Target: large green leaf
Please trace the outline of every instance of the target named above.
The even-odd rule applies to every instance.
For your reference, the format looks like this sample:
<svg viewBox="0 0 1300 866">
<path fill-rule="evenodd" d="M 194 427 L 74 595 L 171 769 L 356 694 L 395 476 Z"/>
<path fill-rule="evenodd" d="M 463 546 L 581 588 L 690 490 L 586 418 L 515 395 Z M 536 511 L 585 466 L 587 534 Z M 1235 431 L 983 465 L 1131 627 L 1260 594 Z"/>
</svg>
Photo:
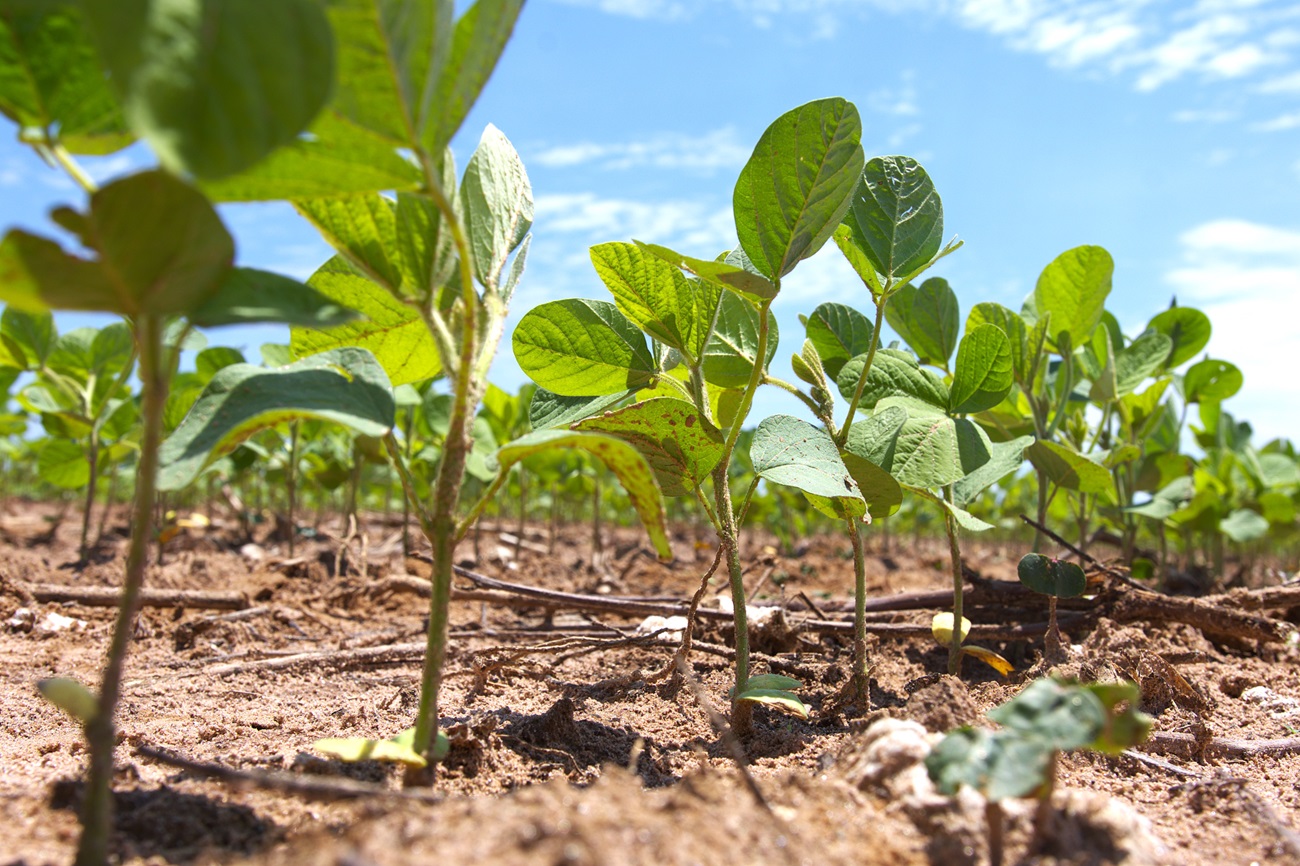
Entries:
<svg viewBox="0 0 1300 866">
<path fill-rule="evenodd" d="M 991 302 L 985 302 L 974 305 L 966 320 L 967 333 L 982 324 L 995 325 L 1005 333 L 1009 341 L 1015 381 L 1024 388 L 1030 384 L 1036 370 L 1038 350 L 1031 345 L 1029 330 L 1024 320 L 1016 313 L 1003 305 Z"/>
<path fill-rule="evenodd" d="M 720 297 L 714 330 L 704 350 L 703 373 L 707 383 L 728 389 L 741 389 L 748 384 L 753 367 L 758 361 L 759 323 L 759 310 L 735 294 L 726 291 Z M 768 337 L 763 365 L 767 367 L 776 353 L 779 337 L 776 316 L 768 311 Z"/>
<path fill-rule="evenodd" d="M 309 357 L 277 370 L 246 364 L 228 365 L 215 375 L 186 417 L 159 449 L 159 490 L 179 490 L 193 481 L 205 467 L 229 452 L 258 430 L 291 420 L 314 418 L 341 424 L 361 434 L 378 437 L 388 432 L 394 423 L 395 409 L 391 385 L 382 367 L 367 350 L 356 348 L 342 348 Z"/>
<path fill-rule="evenodd" d="M 320 231 L 325 240 L 349 261 L 355 269 L 392 292 L 397 292 L 402 283 L 396 228 L 396 205 L 392 200 L 376 194 L 301 200 L 294 203 L 297 210 Z"/>
<path fill-rule="evenodd" d="M 200 327 L 267 322 L 322 328 L 336 327 L 356 319 L 358 314 L 310 287 L 290 278 L 269 272 L 250 268 L 232 268 L 215 294 L 190 315 L 190 322 Z"/>
<path fill-rule="evenodd" d="M 1171 340 L 1172 346 L 1164 366 L 1168 369 L 1177 368 L 1200 353 L 1208 343 L 1213 331 L 1209 317 L 1199 310 L 1187 307 L 1173 307 L 1158 314 L 1149 321 L 1146 328 L 1166 335 Z"/>
<path fill-rule="evenodd" d="M 529 311 L 520 321 L 513 334 L 514 355 L 522 370 L 541 387 L 565 396 L 599 396 L 646 387 L 656 374 L 656 365 L 642 333 L 611 303 L 593 300 L 565 299 L 543 304 Z"/>
<path fill-rule="evenodd" d="M 1183 382 L 1183 392 L 1187 403 L 1210 402 L 1218 402 L 1235 395 L 1243 385 L 1245 379 L 1239 368 L 1228 362 L 1215 359 L 1205 359 L 1191 366 L 1186 372 Z"/>
<path fill-rule="evenodd" d="M 82 242 L 99 255 L 95 261 L 68 254 L 52 241 L 18 230 L 10 231 L 0 246 L 0 299 L 23 308 L 46 307 L 113 312 L 124 316 L 184 314 L 194 311 L 214 294 L 227 275 L 234 259 L 234 242 L 213 207 L 201 193 L 165 171 L 155 170 L 132 175 L 103 187 L 92 196 L 88 215 L 62 209 L 54 215 L 61 224 L 75 230 Z"/>
<path fill-rule="evenodd" d="M 84 26 L 81 10 L 74 4 L 49 2 L 38 4 L 6 4 L 0 11 L 0 111 L 20 128 L 20 135 L 50 133 L 61 146 L 74 153 L 107 154 L 130 143 L 131 138 L 116 100 L 101 69 L 94 45 Z"/>
<path fill-rule="evenodd" d="M 761 273 L 777 281 L 803 259 L 815 253 L 829 239 L 846 212 L 863 167 L 864 155 L 860 144 L 861 126 L 857 108 L 840 97 L 810 102 L 781 116 L 765 130 L 739 177 L 733 194 L 733 208 L 740 245 Z"/>
<path fill-rule="evenodd" d="M 871 409 L 882 399 L 893 397 L 907 397 L 931 411 L 946 412 L 950 398 L 948 386 L 933 372 L 920 368 L 914 358 L 906 352 L 886 349 L 877 352 L 867 378 L 860 404 L 863 409 Z M 844 365 L 837 379 L 837 385 L 845 399 L 851 399 L 865 363 L 865 356 L 858 356 Z"/>
<path fill-rule="evenodd" d="M 942 244 L 943 224 L 942 203 L 928 174 L 915 160 L 904 156 L 875 157 L 867 162 L 853 196 L 851 213 L 846 221 L 850 229 L 852 242 L 870 261 L 877 273 L 894 281 L 907 279 L 925 267 L 938 253 Z"/>
<path fill-rule="evenodd" d="M 408 294 L 423 303 L 450 281 L 458 262 L 449 221 L 429 196 L 411 193 L 397 192 L 395 215 L 396 226 L 397 259 L 403 280 L 403 294 Z M 454 160 L 449 150 L 443 160 L 441 186 L 456 213 L 464 211 L 457 185 Z"/>
<path fill-rule="evenodd" d="M 971 502 L 985 489 L 1019 469 L 1024 463 L 1024 451 L 1035 441 L 1033 436 L 1023 436 L 1006 442 L 992 443 L 989 449 L 991 458 L 976 470 L 957 481 L 954 486 L 954 498 L 957 504 L 963 506 Z"/>
<path fill-rule="evenodd" d="M 1115 370 L 1117 394 L 1122 397 L 1129 394 L 1150 377 L 1167 366 L 1167 360 L 1173 350 L 1173 340 L 1164 333 L 1149 331 L 1140 336 L 1130 344 L 1115 354 Z"/>
<path fill-rule="evenodd" d="M 123 111 L 132 130 L 147 140 L 166 167 L 209 179 L 232 174 L 250 166 L 281 145 L 294 141 L 327 102 L 334 83 L 334 37 L 322 5 L 314 0 L 279 0 L 270 4 L 256 0 L 123 0 L 83 4 L 99 51 L 122 98 Z"/>
<path fill-rule="evenodd" d="M 1253 510 L 1242 508 L 1233 511 L 1218 523 L 1220 531 L 1234 542 L 1243 543 L 1260 539 L 1267 535 L 1269 528 L 1269 523 L 1267 519 Z"/>
<path fill-rule="evenodd" d="M 753 270 L 728 261 L 711 261 L 686 256 L 662 246 L 635 241 L 637 246 L 676 267 L 685 270 L 711 285 L 732 291 L 757 302 L 774 299 L 777 293 L 776 286 L 764 276 Z"/>
<path fill-rule="evenodd" d="M 26 311 L 14 306 L 7 306 L 0 317 L 0 338 L 4 342 L 6 353 L 16 362 L 15 366 L 24 369 L 38 367 L 45 362 L 53 348 L 56 338 L 53 316 L 47 311 Z"/>
<path fill-rule="evenodd" d="M 1116 494 L 1112 475 L 1106 468 L 1066 446 L 1039 439 L 1026 449 L 1026 456 L 1035 467 L 1043 472 L 1050 481 L 1060 487 L 1089 494 L 1104 495 L 1114 499 Z"/>
<path fill-rule="evenodd" d="M 564 427 L 610 409 L 616 406 L 635 394 L 634 390 L 595 397 L 565 397 L 539 387 L 534 392 L 528 408 L 530 426 L 535 430 L 551 427 Z"/>
<path fill-rule="evenodd" d="M 1091 745 L 1103 734 L 1107 726 L 1107 709 L 1097 695 L 1085 688 L 1071 687 L 1049 678 L 1043 678 L 1033 682 L 1014 698 L 988 712 L 987 717 L 1015 733 L 1042 740 L 1056 750 L 1068 750 Z"/>
<path fill-rule="evenodd" d="M 516 463 L 530 456 L 559 448 L 576 448 L 587 452 L 600 459 L 620 480 L 649 535 L 652 543 L 661 558 L 667 561 L 672 555 L 666 532 L 666 518 L 661 492 L 650 465 L 637 449 L 623 439 L 603 433 L 547 429 L 536 431 L 502 446 L 497 452 L 501 473 L 506 473 Z"/>
<path fill-rule="evenodd" d="M 644 456 L 653 470 L 664 494 L 670 496 L 690 495 L 714 469 L 722 456 L 723 438 L 720 431 L 702 417 L 693 405 L 679 399 L 665 397 L 652 399 L 602 413 L 575 424 L 572 429 L 607 433 L 629 442 Z"/>
<path fill-rule="evenodd" d="M 957 298 L 946 280 L 935 277 L 927 280 L 918 288 L 909 283 L 898 289 L 886 305 L 886 318 L 890 325 L 916 353 L 922 363 L 947 368 L 953 349 L 957 346 L 960 327 L 960 312 Z"/>
<path fill-rule="evenodd" d="M 467 166 L 461 192 L 464 204 L 466 226 L 472 252 L 475 275 L 483 285 L 493 290 L 501 290 L 503 272 L 510 256 L 523 242 L 533 224 L 534 208 L 531 186 L 522 162 L 508 139 L 494 126 L 489 124 Z"/>
<path fill-rule="evenodd" d="M 597 272 L 614 297 L 620 311 L 646 333 L 661 343 L 684 353 L 691 364 L 700 358 L 719 298 L 717 290 L 694 286 L 680 270 L 637 244 L 614 242 L 593 246 L 590 250 L 591 259 Z"/>
<path fill-rule="evenodd" d="M 1038 316 L 1051 315 L 1051 332 L 1048 336 L 1052 343 L 1059 346 L 1059 335 L 1064 332 L 1069 334 L 1070 346 L 1081 346 L 1092 337 L 1093 332 L 1101 320 L 1105 301 L 1111 290 L 1114 265 L 1112 257 L 1104 248 L 1097 246 L 1080 246 L 1062 253 L 1045 268 L 1038 279 L 1033 297 Z"/>
<path fill-rule="evenodd" d="M 886 468 L 900 484 L 913 488 L 936 489 L 953 483 L 977 470 L 989 460 L 991 444 L 981 429 L 968 419 L 954 419 L 938 411 L 915 411 L 909 404 L 907 420 L 899 431 L 892 464 Z M 888 398 L 883 408 L 898 398 Z"/>
<path fill-rule="evenodd" d="M 291 330 L 292 353 L 299 358 L 342 347 L 355 346 L 369 350 L 382 366 L 390 380 L 397 385 L 421 381 L 432 378 L 441 372 L 441 362 L 425 323 L 415 308 L 401 302 L 381 286 L 357 273 L 341 256 L 335 256 L 319 268 L 308 281 L 308 285 L 342 307 L 359 312 L 365 319 L 326 329 L 295 327 Z"/>
<path fill-rule="evenodd" d="M 852 359 L 869 351 L 874 328 L 871 320 L 856 310 L 843 304 L 828 302 L 819 305 L 805 321 L 806 334 L 816 350 L 826 372 L 833 381 L 845 365 Z"/>
<path fill-rule="evenodd" d="M 993 407 L 1002 402 L 1014 385 L 1014 377 L 1010 341 L 1001 329 L 991 324 L 981 324 L 966 333 L 962 339 L 958 351 L 954 377 L 950 390 L 950 413 L 955 414 L 977 413 Z"/>
<path fill-rule="evenodd" d="M 847 470 L 834 441 L 824 429 L 788 415 L 775 415 L 762 420 L 755 432 L 750 451 L 750 458 L 756 475 L 773 482 L 796 488 L 812 496 L 832 500 L 849 515 L 860 516 L 865 512 L 865 502 L 854 478 Z M 818 503 L 815 497 L 812 501 L 815 507 Z"/>
<path fill-rule="evenodd" d="M 495 68 L 519 16 L 524 0 L 477 0 L 456 23 L 446 59 L 442 64 L 435 85 L 425 103 L 420 138 L 426 150 L 438 154 L 449 144 L 479 96 Z M 452 7 L 451 1 L 440 0 L 439 7 Z"/>
<path fill-rule="evenodd" d="M 853 424 L 849 431 L 841 456 L 848 471 L 855 480 L 873 518 L 880 519 L 893 514 L 902 503 L 902 488 L 887 469 L 892 466 L 899 434 L 908 417 L 906 410 L 894 405 Z"/>
<path fill-rule="evenodd" d="M 309 130 L 310 136 L 301 137 L 277 149 L 248 169 L 232 176 L 204 181 L 200 186 L 215 201 L 291 200 L 361 194 L 386 190 L 410 190 L 419 188 L 423 181 L 422 171 L 397 151 L 390 140 L 341 116 L 332 109 L 320 114 Z"/>
<path fill-rule="evenodd" d="M 66 489 L 82 489 L 90 482 L 90 470 L 88 457 L 81 445 L 64 438 L 51 438 L 40 444 L 37 453 L 37 470 L 43 480 L 58 487 Z"/>
</svg>

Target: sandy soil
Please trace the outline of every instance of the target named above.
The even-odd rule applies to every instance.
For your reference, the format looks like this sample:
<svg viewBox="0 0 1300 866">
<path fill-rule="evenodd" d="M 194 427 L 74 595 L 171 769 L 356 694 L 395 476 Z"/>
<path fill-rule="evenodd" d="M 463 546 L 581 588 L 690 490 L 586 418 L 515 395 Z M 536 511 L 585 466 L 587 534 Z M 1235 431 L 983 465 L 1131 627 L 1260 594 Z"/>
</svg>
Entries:
<svg viewBox="0 0 1300 866">
<path fill-rule="evenodd" d="M 972 662 L 961 680 L 942 677 L 946 654 L 929 639 L 871 638 L 873 712 L 847 715 L 835 705 L 848 671 L 848 640 L 805 631 L 756 637 L 762 649 L 804 672 L 807 722 L 760 708 L 754 737 L 743 744 L 760 801 L 748 787 L 691 689 L 671 690 L 649 676 L 669 660 L 675 645 L 628 641 L 637 618 L 465 601 L 454 604 L 452 649 L 441 709 L 454 746 L 431 797 L 403 800 L 400 771 L 376 762 L 346 765 L 311 751 L 319 737 L 392 736 L 413 721 L 420 668 L 414 653 L 277 662 L 292 655 L 420 642 L 428 602 L 408 590 L 428 566 L 402 556 L 393 525 L 375 519 L 338 564 L 339 526 L 300 546 L 295 557 L 267 537 L 244 555 L 232 529 L 193 530 L 172 542 L 147 580 L 153 588 L 242 591 L 252 607 L 240 613 L 184 607 L 149 607 L 139 616 L 121 707 L 115 851 L 127 863 L 390 864 L 445 862 L 605 864 L 656 863 L 980 864 L 988 862 L 982 806 L 974 797 L 939 798 L 917 774 L 926 735 L 975 721 L 1022 686 Z M 108 608 L 34 601 L 24 591 L 34 583 L 103 588 L 120 581 L 124 526 L 86 565 L 76 564 L 74 519 L 48 533 L 50 509 L 12 502 L 0 521 L 0 865 L 70 863 L 77 835 L 76 809 L 86 757 L 77 725 L 38 696 L 33 684 L 42 677 L 67 674 L 94 683 L 113 618 Z M 1300 864 L 1300 750 L 1283 748 L 1243 758 L 1210 748 L 1196 758 L 1147 749 L 1156 761 L 1084 755 L 1063 757 L 1052 839 L 1031 839 L 1031 803 L 1009 807 L 1007 863 Z M 1283 740 L 1300 734 L 1300 655 L 1293 645 L 1213 637 L 1180 622 L 1112 622 L 1103 618 L 1069 634 L 1080 650 L 1063 669 L 1086 676 L 1137 675 L 1158 731 L 1190 734 L 1192 742 Z M 594 558 L 588 527 L 567 528 L 553 544 L 539 525 L 518 549 L 490 530 L 464 549 L 464 563 L 481 573 L 530 586 L 615 597 L 689 598 L 714 553 L 685 530 L 674 539 L 677 560 L 665 566 L 646 554 L 634 530 L 611 531 L 604 554 Z M 846 617 L 853 570 L 842 539 L 812 538 L 796 556 L 780 557 L 757 535 L 746 538 L 744 554 L 756 603 L 787 605 L 792 623 L 805 616 L 808 599 L 828 616 Z M 250 772 L 281 771 L 303 779 L 355 779 L 386 786 L 387 795 L 325 800 L 211 779 L 141 754 L 142 746 Z M 895 544 L 885 551 L 870 533 L 869 582 L 872 596 L 945 587 L 943 547 L 933 542 Z M 713 706 L 726 707 L 731 667 L 720 655 L 696 651 L 695 675 Z M 1018 548 L 969 544 L 968 565 L 984 577 L 1013 580 Z M 991 644 L 1025 672 L 1042 650 L 1039 637 Z M 877 615 L 876 621 L 927 625 L 933 610 Z M 706 625 L 699 639 L 723 646 L 728 628 Z M 983 622 L 1015 626 L 1019 614 L 984 611 Z"/>
</svg>

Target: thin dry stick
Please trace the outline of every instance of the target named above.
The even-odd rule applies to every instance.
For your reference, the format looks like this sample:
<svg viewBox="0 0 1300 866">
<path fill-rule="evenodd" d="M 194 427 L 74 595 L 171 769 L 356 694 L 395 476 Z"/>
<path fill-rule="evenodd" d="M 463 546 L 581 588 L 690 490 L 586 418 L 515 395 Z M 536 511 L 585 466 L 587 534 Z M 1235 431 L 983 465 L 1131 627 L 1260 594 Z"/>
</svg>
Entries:
<svg viewBox="0 0 1300 866">
<path fill-rule="evenodd" d="M 236 663 L 218 664 L 206 668 L 201 672 L 215 676 L 224 676 L 252 671 L 284 669 L 306 664 L 343 667 L 359 664 L 383 664 L 422 659 L 425 651 L 425 643 L 419 642 L 353 649 L 302 653 L 286 656 Z"/>
<path fill-rule="evenodd" d="M 720 545 L 712 563 L 703 576 L 699 586 L 692 598 L 686 614 L 686 625 L 682 632 L 681 644 L 668 665 L 647 677 L 648 682 L 658 682 L 670 674 L 674 674 L 674 690 L 678 685 L 676 673 L 682 666 L 688 664 L 699 606 L 708 589 L 711 580 L 722 561 L 723 551 Z"/>
<path fill-rule="evenodd" d="M 746 786 L 760 807 L 773 819 L 777 818 L 748 768 L 747 760 L 742 746 L 732 730 L 730 725 L 715 709 L 701 685 L 693 676 L 684 659 L 678 666 L 679 673 L 692 692 L 697 702 L 707 715 L 712 726 L 721 738 L 736 764 Z"/>
<path fill-rule="evenodd" d="M 195 760 L 167 750 L 141 744 L 134 749 L 138 755 L 161 763 L 237 786 L 249 786 L 287 793 L 313 800 L 332 801 L 363 798 L 381 798 L 434 803 L 442 802 L 443 796 L 430 791 L 412 790 L 397 790 L 342 777 L 336 778 L 270 770 L 242 770 L 214 763 Z"/>
<path fill-rule="evenodd" d="M 1277 756 L 1296 754 L 1300 753 L 1300 737 L 1268 739 L 1211 738 L 1202 745 L 1193 734 L 1174 732 L 1154 732 L 1144 745 L 1155 751 L 1195 758 L 1202 754 L 1209 757 L 1236 758 L 1247 758 L 1264 755 Z"/>
<path fill-rule="evenodd" d="M 1055 542 L 1077 556 L 1084 562 L 1088 562 L 1111 577 L 1135 588 L 1146 590 L 1146 588 L 1118 570 L 1101 562 L 1094 557 L 1067 541 L 1039 522 L 1022 513 L 1021 520 L 1030 526 L 1041 532 Z"/>
<path fill-rule="evenodd" d="M 146 587 L 141 590 L 138 604 L 147 607 L 178 607 L 229 610 L 241 610 L 249 607 L 248 597 L 243 592 L 225 591 L 184 590 Z M 53 584 L 31 584 L 21 588 L 38 602 L 71 602 L 93 607 L 117 607 L 120 602 L 121 590 L 117 587 L 78 587 Z"/>
</svg>

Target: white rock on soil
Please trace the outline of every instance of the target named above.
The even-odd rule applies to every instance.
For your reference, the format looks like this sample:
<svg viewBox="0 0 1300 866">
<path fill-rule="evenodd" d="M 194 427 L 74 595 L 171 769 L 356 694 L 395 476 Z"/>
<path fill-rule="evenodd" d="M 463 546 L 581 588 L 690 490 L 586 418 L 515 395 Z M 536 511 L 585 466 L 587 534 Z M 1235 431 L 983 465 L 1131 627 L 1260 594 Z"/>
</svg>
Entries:
<svg viewBox="0 0 1300 866">
<path fill-rule="evenodd" d="M 35 627 L 36 632 L 43 635 L 50 635 L 69 630 L 81 630 L 87 627 L 87 621 L 65 616 L 55 612 L 49 612 Z"/>
</svg>

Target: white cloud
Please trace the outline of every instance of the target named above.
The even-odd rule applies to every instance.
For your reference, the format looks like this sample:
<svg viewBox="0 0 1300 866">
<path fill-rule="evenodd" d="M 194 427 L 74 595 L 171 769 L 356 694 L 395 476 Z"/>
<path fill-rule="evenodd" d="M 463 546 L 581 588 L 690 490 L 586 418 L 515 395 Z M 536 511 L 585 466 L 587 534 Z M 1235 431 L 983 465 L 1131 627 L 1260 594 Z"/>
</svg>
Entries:
<svg viewBox="0 0 1300 866">
<path fill-rule="evenodd" d="M 1300 319 L 1290 313 L 1300 292 L 1300 228 L 1273 226 L 1237 219 L 1221 219 L 1198 225 L 1180 236 L 1181 262 L 1165 274 L 1165 281 L 1176 291 L 1180 302 L 1200 308 L 1211 317 L 1214 333 L 1209 349 L 1212 355 L 1240 366 L 1246 380 L 1242 391 L 1225 405 L 1228 410 L 1253 424 L 1260 442 L 1280 435 L 1300 440 L 1300 380 L 1286 363 L 1278 363 L 1286 350 L 1300 342 Z"/>
<path fill-rule="evenodd" d="M 1183 123 L 1208 123 L 1213 124 L 1224 123 L 1236 119 L 1238 115 L 1237 111 L 1218 109 L 1189 109 L 1176 112 L 1170 117 L 1174 122 Z"/>
<path fill-rule="evenodd" d="M 900 85 L 896 88 L 882 87 L 873 91 L 867 98 L 867 105 L 871 110 L 884 114 L 903 116 L 914 116 L 920 113 L 914 80 L 915 74 L 913 70 L 906 70 L 902 73 Z"/>
<path fill-rule="evenodd" d="M 1256 88 L 1257 92 L 1269 94 L 1300 94 L 1300 70 L 1292 73 L 1276 77 L 1263 82 Z"/>
<path fill-rule="evenodd" d="M 538 234 L 555 233 L 575 234 L 592 243 L 635 238 L 664 245 L 679 245 L 683 253 L 709 257 L 735 244 L 732 209 L 691 200 L 655 202 L 606 198 L 585 192 L 580 193 L 540 195 L 536 198 L 534 227 Z"/>
<path fill-rule="evenodd" d="M 722 169 L 738 169 L 749 157 L 751 150 L 740 142 L 734 129 L 724 128 L 694 137 L 671 134 L 661 134 L 639 142 L 605 143 L 586 142 L 552 147 L 528 157 L 528 163 L 557 168 L 576 166 L 614 170 L 646 167 L 707 173 Z"/>
<path fill-rule="evenodd" d="M 1269 120 L 1253 124 L 1249 127 L 1254 131 L 1263 132 L 1275 132 L 1300 127 L 1300 111 L 1280 115 Z"/>
</svg>

